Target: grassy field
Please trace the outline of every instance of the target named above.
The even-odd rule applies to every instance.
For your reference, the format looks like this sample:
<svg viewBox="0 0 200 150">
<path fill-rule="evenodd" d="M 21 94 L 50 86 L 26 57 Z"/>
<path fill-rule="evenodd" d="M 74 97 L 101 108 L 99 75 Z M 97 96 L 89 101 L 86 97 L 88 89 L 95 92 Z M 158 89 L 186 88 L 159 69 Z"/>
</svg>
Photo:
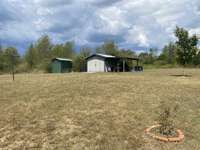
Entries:
<svg viewBox="0 0 200 150">
<path fill-rule="evenodd" d="M 113 73 L 97 74 L 75 73 L 59 75 L 51 74 L 22 74 L 16 76 L 16 81 L 12 83 L 12 79 L 10 75 L 0 75 L 0 150 L 15 149 L 38 149 L 49 150 L 53 149 L 74 150 L 144 150 L 200 150 L 200 70 L 190 69 L 185 71 L 192 77 L 183 77 L 175 76 L 182 73 L 181 69 L 159 69 L 155 70 L 146 70 L 142 73 Z M 178 104 L 179 107 L 175 121 L 178 127 L 183 130 L 186 137 L 183 143 L 173 143 L 169 144 L 156 141 L 145 135 L 144 130 L 148 127 L 156 123 L 155 121 L 158 115 L 158 107 L 161 101 Z"/>
</svg>

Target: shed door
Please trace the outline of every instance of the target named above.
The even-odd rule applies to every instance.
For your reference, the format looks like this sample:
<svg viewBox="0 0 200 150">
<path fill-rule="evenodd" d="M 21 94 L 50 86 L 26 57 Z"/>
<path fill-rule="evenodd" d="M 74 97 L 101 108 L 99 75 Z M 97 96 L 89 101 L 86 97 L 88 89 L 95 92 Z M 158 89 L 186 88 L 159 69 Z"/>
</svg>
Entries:
<svg viewBox="0 0 200 150">
<path fill-rule="evenodd" d="M 90 72 L 104 72 L 104 64 L 105 66 L 104 60 L 96 59 L 90 59 L 92 60 L 88 60 L 87 65 L 87 71 Z"/>
</svg>

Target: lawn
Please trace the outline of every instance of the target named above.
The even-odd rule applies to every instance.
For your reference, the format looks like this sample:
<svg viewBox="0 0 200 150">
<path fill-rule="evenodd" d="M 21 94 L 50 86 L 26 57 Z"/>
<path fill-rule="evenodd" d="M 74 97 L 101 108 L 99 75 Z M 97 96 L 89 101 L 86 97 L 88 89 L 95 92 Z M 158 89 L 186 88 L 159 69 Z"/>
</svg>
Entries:
<svg viewBox="0 0 200 150">
<path fill-rule="evenodd" d="M 104 73 L 92 74 L 82 73 L 58 74 L 22 74 L 16 75 L 16 79 L 13 83 L 11 75 L 0 75 L 0 149 L 4 150 L 11 149 L 38 149 L 49 150 L 53 149 L 74 150 L 144 150 L 200 150 L 200 70 L 188 69 L 185 71 L 192 76 L 186 77 L 175 76 L 182 73 L 182 69 L 153 69 L 147 70 L 141 73 Z M 185 135 L 185 140 L 181 143 L 165 143 L 156 141 L 145 135 L 144 130 L 150 126 L 156 124 L 156 119 L 158 115 L 158 108 L 162 100 L 163 101 L 178 105 L 177 117 L 174 119 L 178 128 L 182 129 Z"/>
</svg>

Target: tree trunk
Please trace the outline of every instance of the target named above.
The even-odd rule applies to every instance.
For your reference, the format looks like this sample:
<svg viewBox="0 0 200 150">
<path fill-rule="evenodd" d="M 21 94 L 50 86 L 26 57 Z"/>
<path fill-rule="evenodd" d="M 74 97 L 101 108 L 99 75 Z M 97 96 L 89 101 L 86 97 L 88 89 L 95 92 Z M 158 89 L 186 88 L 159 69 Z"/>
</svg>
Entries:
<svg viewBox="0 0 200 150">
<path fill-rule="evenodd" d="M 184 63 L 183 70 L 183 76 L 185 77 L 186 76 L 186 72 L 185 71 L 186 65 Z"/>
</svg>

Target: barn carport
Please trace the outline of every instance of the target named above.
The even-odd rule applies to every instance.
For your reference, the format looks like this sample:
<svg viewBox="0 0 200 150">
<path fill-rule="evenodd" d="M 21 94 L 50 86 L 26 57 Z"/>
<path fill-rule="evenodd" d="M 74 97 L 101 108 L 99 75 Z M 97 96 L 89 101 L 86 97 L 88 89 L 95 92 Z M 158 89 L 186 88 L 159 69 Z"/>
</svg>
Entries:
<svg viewBox="0 0 200 150">
<path fill-rule="evenodd" d="M 129 72 L 134 70 L 135 71 L 143 71 L 143 67 L 141 66 L 139 66 L 139 58 L 129 57 L 116 57 L 117 61 L 117 71 L 120 72 Z M 134 65 L 134 62 L 136 62 L 136 65 Z"/>
<path fill-rule="evenodd" d="M 129 72 L 133 70 L 137 71 L 141 71 L 137 68 L 140 68 L 139 64 L 139 60 L 138 58 L 126 57 L 119 57 L 110 55 L 102 54 L 97 53 L 92 55 L 87 58 L 86 57 L 87 65 L 87 72 Z M 134 64 L 133 61 L 136 61 L 136 65 L 134 68 Z"/>
</svg>

